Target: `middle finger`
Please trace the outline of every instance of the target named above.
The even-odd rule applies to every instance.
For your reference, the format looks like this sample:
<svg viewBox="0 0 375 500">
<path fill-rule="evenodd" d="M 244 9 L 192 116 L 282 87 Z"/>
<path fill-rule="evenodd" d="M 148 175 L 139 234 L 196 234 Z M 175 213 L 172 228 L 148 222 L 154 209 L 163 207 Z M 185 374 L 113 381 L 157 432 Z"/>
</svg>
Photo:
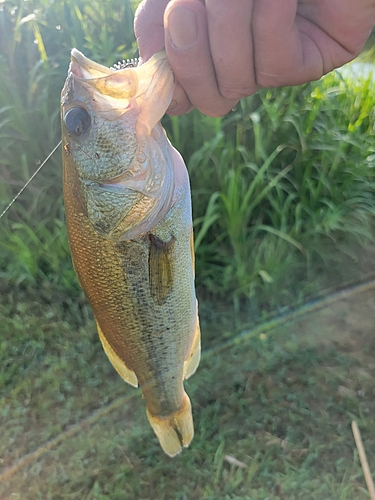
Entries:
<svg viewBox="0 0 375 500">
<path fill-rule="evenodd" d="M 254 94 L 260 87 L 256 86 L 253 56 L 253 44 L 251 32 L 251 21 L 253 0 L 206 0 L 206 4 L 210 47 L 218 84 L 221 93 L 224 98 L 237 100 L 243 97 Z"/>
</svg>

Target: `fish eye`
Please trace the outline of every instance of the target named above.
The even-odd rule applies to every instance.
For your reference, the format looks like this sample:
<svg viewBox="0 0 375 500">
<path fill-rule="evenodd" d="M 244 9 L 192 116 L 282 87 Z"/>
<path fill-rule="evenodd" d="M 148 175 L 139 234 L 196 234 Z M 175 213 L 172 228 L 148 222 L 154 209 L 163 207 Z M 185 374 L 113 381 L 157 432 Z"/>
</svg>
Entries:
<svg viewBox="0 0 375 500">
<path fill-rule="evenodd" d="M 88 112 L 84 108 L 80 107 L 75 107 L 68 110 L 63 119 L 66 127 L 67 127 L 70 136 L 77 138 L 83 134 L 90 128 L 91 122 L 91 118 Z"/>
</svg>

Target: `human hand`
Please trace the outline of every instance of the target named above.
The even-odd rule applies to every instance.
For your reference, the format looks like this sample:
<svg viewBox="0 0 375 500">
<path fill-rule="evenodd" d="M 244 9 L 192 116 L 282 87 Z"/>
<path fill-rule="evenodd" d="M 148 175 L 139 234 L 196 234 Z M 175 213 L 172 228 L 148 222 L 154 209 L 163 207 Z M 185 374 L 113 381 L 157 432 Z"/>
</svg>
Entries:
<svg viewBox="0 0 375 500">
<path fill-rule="evenodd" d="M 259 88 L 299 84 L 318 79 L 324 74 L 350 61 L 360 53 L 375 23 L 375 0 L 204 0 L 144 0 L 136 11 L 135 30 L 141 57 L 146 60 L 164 47 L 178 83 L 168 112 L 173 115 L 186 113 L 195 107 L 208 116 L 220 116 L 232 109 L 241 98 L 255 93 Z"/>
</svg>

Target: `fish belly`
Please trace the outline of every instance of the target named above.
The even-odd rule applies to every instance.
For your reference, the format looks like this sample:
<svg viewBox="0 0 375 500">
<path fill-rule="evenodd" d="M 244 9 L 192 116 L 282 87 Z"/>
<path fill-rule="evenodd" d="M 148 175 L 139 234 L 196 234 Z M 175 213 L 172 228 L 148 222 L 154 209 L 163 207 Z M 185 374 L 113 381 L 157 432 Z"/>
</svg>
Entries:
<svg viewBox="0 0 375 500">
<path fill-rule="evenodd" d="M 104 238 L 96 233 L 88 219 L 80 198 L 75 171 L 67 165 L 64 169 L 64 194 L 69 240 L 73 263 L 80 283 L 94 312 L 103 346 L 111 362 L 123 378 L 131 384 L 140 386 L 146 400 L 148 418 L 165 452 L 172 456 L 189 444 L 193 436 L 193 426 L 190 402 L 184 390 L 183 379 L 194 372 L 199 361 L 200 340 L 194 284 L 190 195 L 188 180 L 180 185 L 175 195 L 176 201 L 164 219 L 150 232 L 130 241 L 115 242 Z"/>
</svg>

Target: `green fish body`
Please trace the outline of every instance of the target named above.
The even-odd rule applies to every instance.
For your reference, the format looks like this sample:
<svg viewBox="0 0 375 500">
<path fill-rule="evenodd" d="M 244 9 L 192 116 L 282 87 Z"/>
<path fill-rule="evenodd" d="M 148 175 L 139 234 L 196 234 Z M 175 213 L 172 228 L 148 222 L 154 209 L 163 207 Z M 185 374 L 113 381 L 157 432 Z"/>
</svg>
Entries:
<svg viewBox="0 0 375 500">
<path fill-rule="evenodd" d="M 69 240 L 74 267 L 81 285 L 93 310 L 102 344 L 109 359 L 122 378 L 135 387 L 140 386 L 145 399 L 148 419 L 165 452 L 172 457 L 190 443 L 194 433 L 190 401 L 184 389 L 183 380 L 195 372 L 200 359 L 200 333 L 194 283 L 194 258 L 190 186 L 186 168 L 180 155 L 170 144 L 159 122 L 169 105 L 174 87 L 174 79 L 164 52 L 158 53 L 144 65 L 115 71 L 91 61 L 73 48 L 71 63 L 61 99 L 64 197 Z"/>
</svg>

